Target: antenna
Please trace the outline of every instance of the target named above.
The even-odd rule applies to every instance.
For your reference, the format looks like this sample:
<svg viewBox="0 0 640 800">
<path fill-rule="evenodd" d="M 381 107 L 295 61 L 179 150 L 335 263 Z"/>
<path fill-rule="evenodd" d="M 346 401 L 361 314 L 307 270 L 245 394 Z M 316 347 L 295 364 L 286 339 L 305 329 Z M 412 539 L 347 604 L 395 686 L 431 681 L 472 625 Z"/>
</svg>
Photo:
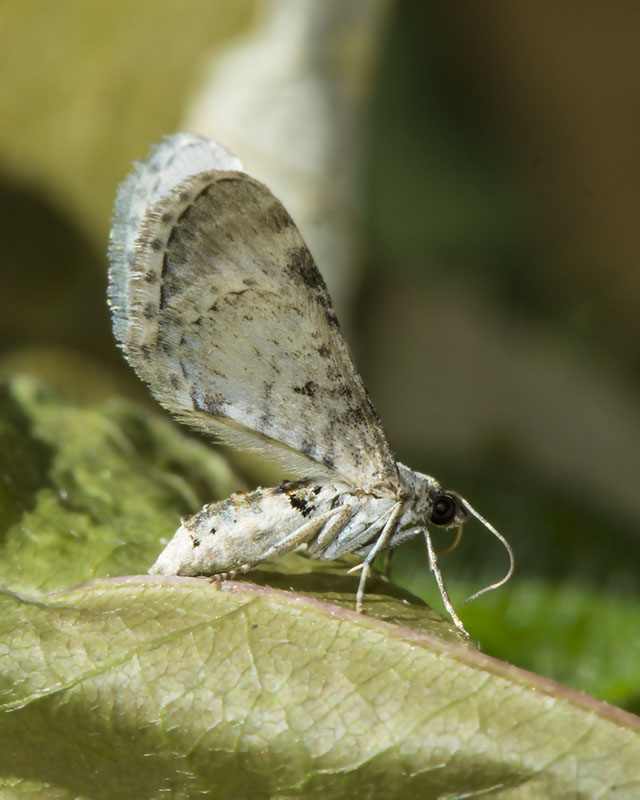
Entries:
<svg viewBox="0 0 640 800">
<path fill-rule="evenodd" d="M 509 558 L 509 567 L 507 573 L 503 578 L 496 582 L 487 586 L 468 597 L 464 602 L 464 605 L 476 599 L 480 596 L 489 591 L 499 588 L 509 580 L 513 573 L 515 566 L 515 559 L 513 551 L 510 545 L 504 536 L 495 528 L 465 500 L 461 498 L 464 508 L 477 519 L 502 543 L 508 554 Z"/>
</svg>

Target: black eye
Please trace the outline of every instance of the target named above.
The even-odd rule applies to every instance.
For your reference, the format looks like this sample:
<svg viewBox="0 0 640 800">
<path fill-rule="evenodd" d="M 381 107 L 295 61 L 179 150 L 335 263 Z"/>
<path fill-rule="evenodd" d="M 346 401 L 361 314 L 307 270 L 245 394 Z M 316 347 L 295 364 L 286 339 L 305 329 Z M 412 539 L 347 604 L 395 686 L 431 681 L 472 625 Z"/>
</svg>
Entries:
<svg viewBox="0 0 640 800">
<path fill-rule="evenodd" d="M 445 494 L 440 494 L 435 497 L 431 511 L 430 520 L 433 524 L 440 525 L 446 525 L 452 522 L 456 514 L 458 509 L 456 501 L 451 495 Z"/>
</svg>

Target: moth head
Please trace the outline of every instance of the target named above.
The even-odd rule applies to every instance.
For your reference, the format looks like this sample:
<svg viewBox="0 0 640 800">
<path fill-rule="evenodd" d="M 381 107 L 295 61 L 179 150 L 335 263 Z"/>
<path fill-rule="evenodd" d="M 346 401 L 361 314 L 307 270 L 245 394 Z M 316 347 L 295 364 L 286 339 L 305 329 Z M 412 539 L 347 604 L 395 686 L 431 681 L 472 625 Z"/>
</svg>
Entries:
<svg viewBox="0 0 640 800">
<path fill-rule="evenodd" d="M 508 554 L 509 564 L 506 574 L 499 581 L 487 586 L 470 596 L 464 603 L 470 602 L 486 592 L 500 587 L 509 580 L 514 570 L 515 562 L 513 551 L 510 545 L 504 536 L 463 498 L 455 492 L 443 490 L 433 479 L 429 489 L 429 504 L 427 514 L 427 522 L 442 528 L 458 527 L 454 541 L 446 550 L 439 553 L 440 556 L 452 551 L 459 543 L 462 533 L 462 526 L 470 517 L 474 517 L 501 542 Z"/>
<path fill-rule="evenodd" d="M 466 634 L 465 630 L 449 600 L 438 565 L 438 557 L 446 554 L 457 546 L 461 538 L 464 523 L 471 517 L 475 518 L 494 536 L 499 540 L 507 552 L 509 563 L 506 574 L 498 581 L 483 588 L 467 599 L 465 604 L 487 592 L 500 587 L 507 582 L 513 573 L 515 562 L 513 551 L 505 537 L 461 496 L 453 491 L 444 490 L 433 477 L 412 471 L 399 463 L 399 473 L 408 495 L 414 498 L 412 510 L 414 526 L 416 516 L 424 520 L 422 529 L 426 536 L 431 568 L 435 575 L 443 600 L 457 627 Z M 432 525 L 441 528 L 458 528 L 451 546 L 436 554 L 431 541 L 429 529 Z"/>
<path fill-rule="evenodd" d="M 414 525 L 418 519 L 425 525 L 433 525 L 443 528 L 459 527 L 473 514 L 464 499 L 455 492 L 443 489 L 434 477 L 411 470 L 402 464 L 398 464 L 400 478 L 407 497 L 411 505 L 411 520 Z"/>
<path fill-rule="evenodd" d="M 469 518 L 470 513 L 467 509 L 465 502 L 460 496 L 453 492 L 442 490 L 436 483 L 429 494 L 426 517 L 428 522 L 439 527 L 447 528 L 460 526 Z"/>
<path fill-rule="evenodd" d="M 466 599 L 465 604 L 485 593 L 501 586 L 508 581 L 513 572 L 515 563 L 513 551 L 507 540 L 463 498 L 452 492 L 443 491 L 435 482 L 430 485 L 430 498 L 431 502 L 428 516 L 431 523 L 440 527 L 452 527 L 457 525 L 458 529 L 453 543 L 445 550 L 436 555 L 428 528 L 424 528 L 431 569 L 435 576 L 442 599 L 456 626 L 466 638 L 470 638 L 468 634 L 449 599 L 438 564 L 438 555 L 443 555 L 454 549 L 460 541 L 464 521 L 472 516 L 479 520 L 504 546 L 509 558 L 509 566 L 505 576 L 498 581 L 483 588 Z"/>
</svg>

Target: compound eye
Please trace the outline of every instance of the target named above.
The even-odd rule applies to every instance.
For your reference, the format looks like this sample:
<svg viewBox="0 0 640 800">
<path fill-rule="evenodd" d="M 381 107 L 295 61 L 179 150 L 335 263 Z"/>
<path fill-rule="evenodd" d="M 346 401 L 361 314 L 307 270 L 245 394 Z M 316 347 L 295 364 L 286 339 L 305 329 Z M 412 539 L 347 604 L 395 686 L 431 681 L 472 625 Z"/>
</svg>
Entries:
<svg viewBox="0 0 640 800">
<path fill-rule="evenodd" d="M 456 515 L 458 508 L 455 498 L 448 494 L 440 494 L 435 497 L 431 511 L 430 520 L 434 525 L 446 525 L 452 522 Z"/>
</svg>

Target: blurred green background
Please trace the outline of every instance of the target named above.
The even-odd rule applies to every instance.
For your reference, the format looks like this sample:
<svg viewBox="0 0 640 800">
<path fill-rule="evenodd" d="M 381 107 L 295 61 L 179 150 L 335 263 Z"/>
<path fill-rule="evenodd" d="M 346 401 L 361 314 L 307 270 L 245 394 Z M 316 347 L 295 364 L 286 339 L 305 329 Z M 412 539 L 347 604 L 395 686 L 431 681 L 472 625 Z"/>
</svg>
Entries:
<svg viewBox="0 0 640 800">
<path fill-rule="evenodd" d="M 358 234 L 361 250 L 347 335 L 398 459 L 457 490 L 506 535 L 516 552 L 517 570 L 509 585 L 459 612 L 485 651 L 640 711 L 640 536 L 640 300 L 640 148 L 640 5 L 597 2 L 488 3 L 389 1 L 378 44 L 359 137 Z M 259 2 L 117 0 L 108 4 L 6 0 L 0 7 L 0 221 L 3 249 L 0 300 L 0 373 L 33 372 L 79 401 L 126 394 L 161 415 L 114 345 L 106 303 L 106 244 L 116 186 L 152 142 L 183 127 L 188 100 L 202 81 L 207 58 L 252 27 Z M 495 540 L 476 524 L 469 525 L 459 549 L 441 564 L 455 602 L 503 574 L 506 558 Z M 391 575 L 439 608 L 422 544 L 414 541 L 393 555 Z M 249 482 L 265 479 L 263 470 L 241 462 Z"/>
</svg>

